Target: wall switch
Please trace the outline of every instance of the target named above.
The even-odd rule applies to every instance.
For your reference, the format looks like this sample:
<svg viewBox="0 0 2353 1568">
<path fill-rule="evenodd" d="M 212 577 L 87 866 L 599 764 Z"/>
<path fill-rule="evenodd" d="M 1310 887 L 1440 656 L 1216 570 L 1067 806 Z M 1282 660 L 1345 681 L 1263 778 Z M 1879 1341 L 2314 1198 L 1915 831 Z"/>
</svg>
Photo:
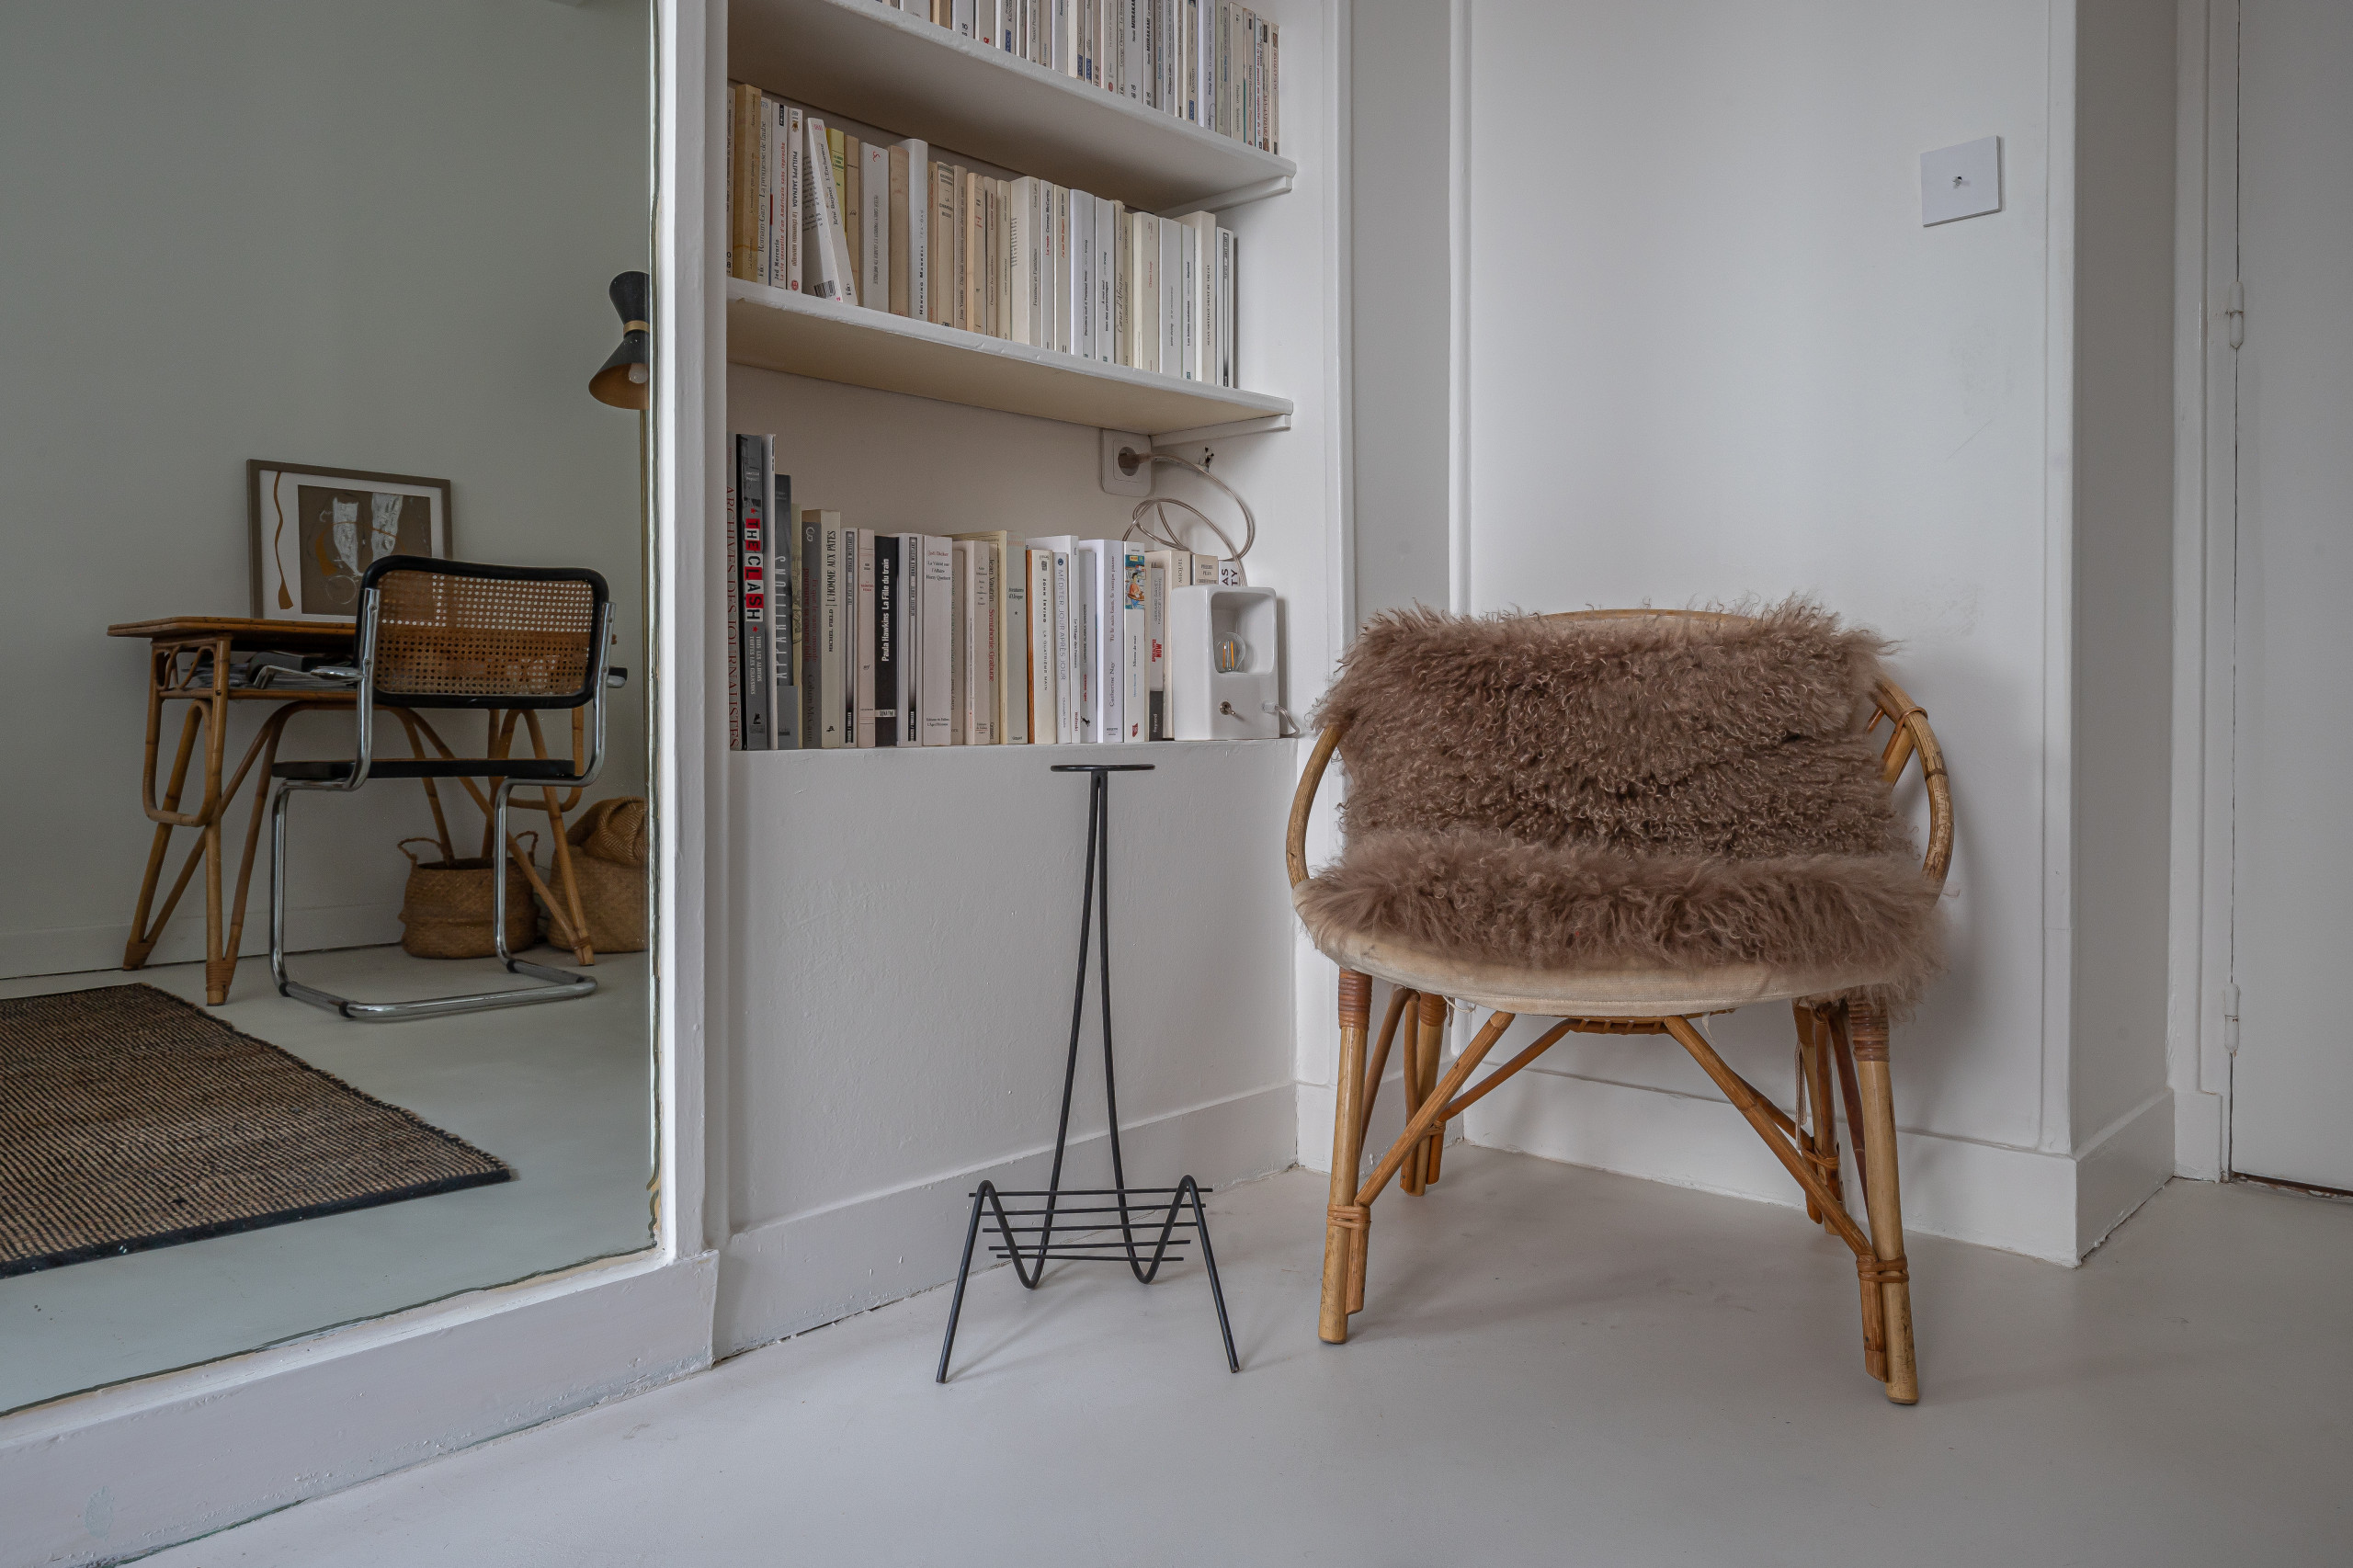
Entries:
<svg viewBox="0 0 2353 1568">
<path fill-rule="evenodd" d="M 1140 434 L 1105 429 L 1100 431 L 1101 486 L 1108 494 L 1138 497 L 1149 495 L 1152 489 L 1152 438 Z M 1122 460 L 1122 452 L 1129 454 L 1125 465 Z"/>
<path fill-rule="evenodd" d="M 2001 210 L 1999 137 L 1992 136 L 1921 154 L 1922 222 L 1925 227 Z"/>
</svg>

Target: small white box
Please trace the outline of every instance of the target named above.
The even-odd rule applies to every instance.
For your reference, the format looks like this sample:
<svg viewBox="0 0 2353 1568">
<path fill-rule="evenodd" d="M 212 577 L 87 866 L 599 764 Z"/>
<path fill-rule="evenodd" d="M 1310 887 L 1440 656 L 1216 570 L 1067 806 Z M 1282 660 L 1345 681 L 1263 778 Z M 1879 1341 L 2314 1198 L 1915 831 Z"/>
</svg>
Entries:
<svg viewBox="0 0 2353 1568">
<path fill-rule="evenodd" d="M 1179 740 L 1278 739 L 1277 599 L 1269 587 L 1195 585 L 1177 588 L 1169 595 L 1167 641 L 1169 700 L 1173 710 L 1173 738 Z M 1224 663 L 1237 667 L 1220 669 L 1220 647 L 1228 653 Z"/>
<path fill-rule="evenodd" d="M 1999 211 L 2001 207 L 1999 138 L 1993 136 L 1921 154 L 1922 226 L 1931 226 L 1964 218 Z"/>
</svg>

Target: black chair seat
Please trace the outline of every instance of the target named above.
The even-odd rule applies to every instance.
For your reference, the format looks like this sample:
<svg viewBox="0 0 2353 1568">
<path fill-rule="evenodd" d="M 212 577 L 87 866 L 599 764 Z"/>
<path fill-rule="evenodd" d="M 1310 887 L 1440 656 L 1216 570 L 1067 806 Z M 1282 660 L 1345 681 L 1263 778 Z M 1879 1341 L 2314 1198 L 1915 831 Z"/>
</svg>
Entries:
<svg viewBox="0 0 2353 1568">
<path fill-rule="evenodd" d="M 379 758 L 370 765 L 369 780 L 498 777 L 529 781 L 563 781 L 575 777 L 570 758 L 543 759 L 525 757 L 498 760 L 476 758 Z M 349 759 L 278 762 L 272 767 L 273 778 L 307 781 L 335 781 L 350 778 L 356 765 Z"/>
</svg>

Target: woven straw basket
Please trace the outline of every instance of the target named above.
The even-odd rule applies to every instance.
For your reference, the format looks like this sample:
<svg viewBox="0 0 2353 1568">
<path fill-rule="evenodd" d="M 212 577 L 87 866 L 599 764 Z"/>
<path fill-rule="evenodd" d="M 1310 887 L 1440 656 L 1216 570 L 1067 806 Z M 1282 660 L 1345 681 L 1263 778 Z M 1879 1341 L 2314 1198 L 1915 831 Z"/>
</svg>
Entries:
<svg viewBox="0 0 2353 1568">
<path fill-rule="evenodd" d="M 582 812 L 566 835 L 586 924 L 589 947 L 597 953 L 636 952 L 647 949 L 647 802 L 643 798 L 627 797 L 597 801 Z M 550 936 L 560 946 L 577 946 L 560 896 L 550 903 Z"/>
<path fill-rule="evenodd" d="M 438 845 L 431 838 L 402 840 L 400 847 L 412 862 L 400 917 L 405 928 L 401 948 L 411 956 L 437 959 L 470 959 L 494 956 L 493 880 L 488 858 L 425 862 L 407 847 L 412 844 Z M 510 952 L 529 949 L 538 942 L 538 920 L 529 882 L 522 866 L 511 855 L 507 865 L 507 943 Z M 516 836 L 531 841 L 531 852 L 536 852 L 538 834 L 527 833 Z"/>
</svg>

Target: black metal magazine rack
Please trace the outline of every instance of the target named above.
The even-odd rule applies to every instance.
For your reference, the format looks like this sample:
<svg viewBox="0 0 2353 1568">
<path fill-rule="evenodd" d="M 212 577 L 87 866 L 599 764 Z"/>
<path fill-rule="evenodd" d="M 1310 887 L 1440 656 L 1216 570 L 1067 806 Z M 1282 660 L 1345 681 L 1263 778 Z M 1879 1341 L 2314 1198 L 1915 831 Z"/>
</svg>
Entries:
<svg viewBox="0 0 2353 1568">
<path fill-rule="evenodd" d="M 1182 1246 L 1197 1239 L 1206 1270 L 1231 1372 L 1239 1369 L 1199 1184 L 1188 1174 L 1173 1187 L 1135 1187 L 1125 1182 L 1115 1085 L 1110 1000 L 1108 774 L 1153 770 L 1154 764 L 1054 764 L 1051 771 L 1091 774 L 1086 867 L 1074 1009 L 1049 1187 L 1039 1190 L 1003 1190 L 984 1179 L 975 1192 L 935 1380 L 945 1382 L 984 1209 L 997 1230 L 992 1256 L 1008 1260 L 1024 1290 L 1037 1289 L 1050 1262 L 1124 1262 L 1139 1283 L 1153 1284 L 1165 1263 L 1183 1261 Z M 1113 1184 L 1109 1188 L 1064 1189 L 1061 1187 L 1085 1008 L 1090 936 L 1097 957 L 1105 1092 Z"/>
</svg>

